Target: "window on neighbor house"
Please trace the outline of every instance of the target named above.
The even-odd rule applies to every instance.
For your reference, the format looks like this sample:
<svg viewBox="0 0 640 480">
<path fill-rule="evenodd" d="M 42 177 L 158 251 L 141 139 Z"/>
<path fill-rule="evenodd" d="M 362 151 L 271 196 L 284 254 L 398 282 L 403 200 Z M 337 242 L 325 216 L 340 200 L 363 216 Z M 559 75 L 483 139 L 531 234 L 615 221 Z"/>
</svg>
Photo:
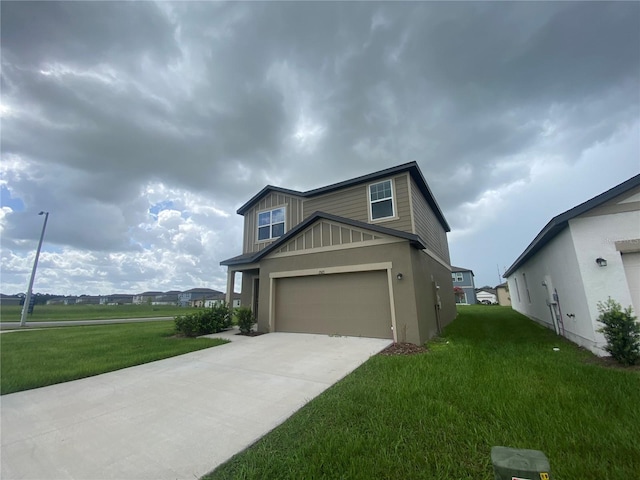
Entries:
<svg viewBox="0 0 640 480">
<path fill-rule="evenodd" d="M 370 185 L 369 186 L 370 220 L 375 220 L 394 217 L 393 193 L 391 180 L 385 180 L 385 181 Z"/>
<path fill-rule="evenodd" d="M 452 278 L 454 282 L 463 282 L 463 276 L 462 272 L 452 272 Z"/>
<path fill-rule="evenodd" d="M 285 206 L 271 210 L 258 213 L 258 241 L 264 241 L 281 237 L 285 231 Z"/>
</svg>

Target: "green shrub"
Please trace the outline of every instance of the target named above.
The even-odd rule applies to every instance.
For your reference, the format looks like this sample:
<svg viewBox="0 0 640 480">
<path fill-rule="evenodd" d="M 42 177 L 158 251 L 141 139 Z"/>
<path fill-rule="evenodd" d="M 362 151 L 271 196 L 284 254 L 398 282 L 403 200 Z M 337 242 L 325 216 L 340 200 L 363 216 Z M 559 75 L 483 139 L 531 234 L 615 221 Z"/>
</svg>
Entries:
<svg viewBox="0 0 640 480">
<path fill-rule="evenodd" d="M 210 308 L 184 315 L 175 317 L 175 327 L 177 332 L 189 337 L 217 333 L 231 326 L 232 320 L 232 315 L 231 310 L 227 304 L 223 303 L 219 304 L 215 304 Z"/>
<path fill-rule="evenodd" d="M 194 337 L 198 335 L 200 325 L 198 312 L 175 317 L 175 328 L 176 332 L 188 337 Z"/>
<path fill-rule="evenodd" d="M 236 312 L 236 318 L 239 328 L 241 332 L 246 334 L 250 332 L 255 322 L 254 318 L 253 313 L 250 308 L 245 306 L 237 309 Z"/>
<path fill-rule="evenodd" d="M 600 313 L 598 321 L 605 325 L 597 331 L 603 333 L 607 341 L 605 349 L 615 359 L 620 363 L 626 365 L 635 365 L 640 359 L 640 324 L 636 322 L 636 319 L 630 306 L 623 311 L 621 305 L 609 297 L 606 302 L 598 302 L 597 307 Z"/>
</svg>

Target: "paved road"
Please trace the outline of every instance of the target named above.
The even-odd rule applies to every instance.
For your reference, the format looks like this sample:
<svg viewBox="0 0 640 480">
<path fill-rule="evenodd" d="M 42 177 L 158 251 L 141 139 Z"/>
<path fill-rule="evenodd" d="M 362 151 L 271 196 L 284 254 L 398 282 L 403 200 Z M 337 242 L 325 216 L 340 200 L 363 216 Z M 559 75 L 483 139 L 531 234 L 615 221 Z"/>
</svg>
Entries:
<svg viewBox="0 0 640 480">
<path fill-rule="evenodd" d="M 166 480 L 199 478 L 251 444 L 285 420 L 295 411 L 392 342 L 388 340 L 303 334 L 272 333 L 256 337 L 235 337 L 232 343 L 80 380 L 2 396 L 1 409 L 1 479 L 107 479 Z"/>
<path fill-rule="evenodd" d="M 25 327 L 20 327 L 18 322 L 0 322 L 0 330 L 10 330 L 14 331 L 19 330 L 25 330 L 29 328 L 58 327 L 84 325 L 97 325 L 110 324 L 129 323 L 146 322 L 164 320 L 173 320 L 173 316 L 167 317 L 132 318 L 114 319 L 83 320 L 65 321 L 49 321 L 27 322 Z"/>
</svg>

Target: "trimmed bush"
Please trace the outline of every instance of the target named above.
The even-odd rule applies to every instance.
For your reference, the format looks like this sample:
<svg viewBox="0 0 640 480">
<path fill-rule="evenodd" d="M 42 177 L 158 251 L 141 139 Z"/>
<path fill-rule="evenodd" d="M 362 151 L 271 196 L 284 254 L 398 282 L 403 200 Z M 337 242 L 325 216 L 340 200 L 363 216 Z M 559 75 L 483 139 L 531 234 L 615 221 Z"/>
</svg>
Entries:
<svg viewBox="0 0 640 480">
<path fill-rule="evenodd" d="M 200 322 L 198 312 L 189 314 L 175 317 L 175 328 L 176 332 L 188 337 L 194 337 L 198 335 Z"/>
<path fill-rule="evenodd" d="M 252 328 L 255 323 L 255 319 L 251 310 L 251 309 L 245 306 L 246 307 L 239 307 L 236 311 L 236 317 L 237 323 L 241 332 L 246 334 L 250 332 Z"/>
<path fill-rule="evenodd" d="M 605 325 L 597 331 L 604 334 L 607 341 L 605 349 L 615 359 L 620 363 L 626 365 L 635 365 L 640 359 L 640 324 L 636 321 L 637 319 L 633 314 L 633 309 L 629 307 L 623 310 L 620 304 L 609 297 L 606 302 L 598 302 L 597 307 L 600 313 L 598 321 Z"/>
<path fill-rule="evenodd" d="M 231 326 L 232 322 L 232 312 L 228 305 L 224 303 L 215 304 L 210 308 L 175 317 L 175 331 L 189 337 L 195 337 L 201 335 L 205 335 L 219 332 Z"/>
</svg>

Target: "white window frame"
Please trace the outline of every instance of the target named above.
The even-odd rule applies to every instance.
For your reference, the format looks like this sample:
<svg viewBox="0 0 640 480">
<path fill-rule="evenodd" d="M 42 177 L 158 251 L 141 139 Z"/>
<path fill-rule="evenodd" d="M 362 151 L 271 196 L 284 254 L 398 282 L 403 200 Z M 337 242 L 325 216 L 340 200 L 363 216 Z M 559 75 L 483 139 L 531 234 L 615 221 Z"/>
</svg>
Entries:
<svg viewBox="0 0 640 480">
<path fill-rule="evenodd" d="M 464 277 L 462 272 L 452 272 L 452 276 L 453 282 L 457 282 L 456 283 L 460 282 L 464 282 Z"/>
<path fill-rule="evenodd" d="M 397 219 L 395 203 L 395 192 L 394 181 L 393 177 L 388 179 L 384 179 L 367 185 L 368 210 L 370 222 L 375 222 L 386 221 L 390 220 Z M 373 218 L 373 211 L 372 207 L 373 203 L 377 203 L 391 199 L 392 213 L 390 216 L 375 218 Z M 371 200 L 371 188 L 372 186 L 381 184 L 386 182 L 390 182 L 391 196 L 383 199 Z"/>
<path fill-rule="evenodd" d="M 274 240 L 280 238 L 286 234 L 287 230 L 287 212 L 286 205 L 282 205 L 280 206 L 274 207 L 256 212 L 256 242 L 260 243 L 265 242 L 269 242 Z M 272 211 L 283 209 L 284 214 L 284 218 L 283 222 L 278 222 L 274 223 L 271 221 L 272 217 Z M 259 223 L 260 215 L 267 212 L 270 213 L 270 223 L 267 225 L 260 225 Z M 276 237 L 272 236 L 273 232 L 273 226 L 282 223 L 283 223 L 283 234 Z M 260 239 L 259 236 L 260 228 L 263 228 L 269 226 L 269 237 L 264 239 Z"/>
</svg>

